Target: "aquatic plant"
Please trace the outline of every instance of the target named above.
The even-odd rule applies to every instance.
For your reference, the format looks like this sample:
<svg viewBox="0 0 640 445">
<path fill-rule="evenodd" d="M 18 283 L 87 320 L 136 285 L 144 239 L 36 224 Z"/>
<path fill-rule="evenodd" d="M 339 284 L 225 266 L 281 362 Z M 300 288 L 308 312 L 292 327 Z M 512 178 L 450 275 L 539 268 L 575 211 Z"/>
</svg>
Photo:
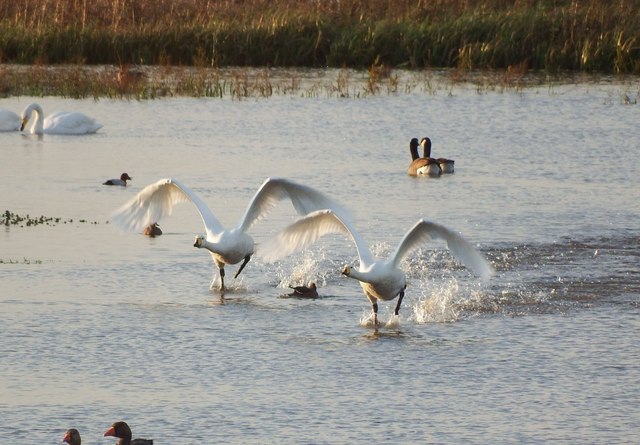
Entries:
<svg viewBox="0 0 640 445">
<path fill-rule="evenodd" d="M 0 225 L 8 226 L 31 227 L 41 225 L 54 226 L 58 224 L 74 223 L 74 219 L 65 219 L 58 217 L 37 216 L 33 217 L 28 214 L 24 215 L 20 215 L 12 212 L 9 210 L 5 210 L 5 212 L 0 215 Z M 85 219 L 80 219 L 76 222 L 83 223 L 98 224 L 97 220 L 92 222 Z"/>
<path fill-rule="evenodd" d="M 375 66 L 414 68 L 443 67 L 465 69 L 507 69 L 512 66 L 526 66 L 530 69 L 550 71 L 573 70 L 619 73 L 640 73 L 640 30 L 637 26 L 640 11 L 637 0 L 620 0 L 616 2 L 549 0 L 464 0 L 408 1 L 358 0 L 302 2 L 291 0 L 249 0 L 238 2 L 207 0 L 169 0 L 147 1 L 95 0 L 91 2 L 71 0 L 35 0 L 28 2 L 0 1 L 0 61 L 7 63 L 144 65 L 241 66 L 355 67 L 365 69 Z M 237 95 L 242 98 L 243 88 L 238 83 Z M 220 92 L 214 88 L 208 90 L 211 95 Z"/>
</svg>

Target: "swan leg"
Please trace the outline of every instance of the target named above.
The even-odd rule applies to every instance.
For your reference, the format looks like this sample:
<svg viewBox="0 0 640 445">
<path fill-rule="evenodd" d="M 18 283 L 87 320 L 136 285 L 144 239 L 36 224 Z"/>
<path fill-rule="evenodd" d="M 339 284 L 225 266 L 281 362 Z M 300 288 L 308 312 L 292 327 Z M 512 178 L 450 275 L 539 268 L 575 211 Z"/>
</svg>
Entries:
<svg viewBox="0 0 640 445">
<path fill-rule="evenodd" d="M 394 312 L 395 315 L 398 316 L 399 311 L 404 295 L 404 290 L 406 287 L 400 291 L 397 304 L 396 305 Z"/>
<path fill-rule="evenodd" d="M 250 255 L 249 255 L 245 257 L 244 260 L 239 269 L 234 276 L 234 280 L 240 274 L 249 261 L 250 261 L 251 257 Z"/>
<path fill-rule="evenodd" d="M 224 266 L 223 266 L 219 268 L 219 270 L 221 281 L 220 290 L 224 290 L 225 289 L 224 282 L 225 273 Z"/>
<path fill-rule="evenodd" d="M 378 320 L 377 316 L 378 312 L 378 306 L 377 301 L 376 301 L 372 303 L 373 312 L 374 316 L 374 325 L 377 329 L 378 324 Z"/>
</svg>

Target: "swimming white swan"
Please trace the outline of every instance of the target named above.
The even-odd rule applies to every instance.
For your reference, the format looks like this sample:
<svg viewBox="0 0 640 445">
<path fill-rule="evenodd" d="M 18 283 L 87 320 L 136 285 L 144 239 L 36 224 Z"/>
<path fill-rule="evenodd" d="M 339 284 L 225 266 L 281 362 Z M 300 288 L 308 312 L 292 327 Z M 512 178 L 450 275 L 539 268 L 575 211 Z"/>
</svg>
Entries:
<svg viewBox="0 0 640 445">
<path fill-rule="evenodd" d="M 446 174 L 454 173 L 454 169 L 455 161 L 451 159 L 443 158 L 437 158 L 436 160 L 439 165 L 441 169 L 441 173 Z M 429 137 L 423 137 L 419 144 L 423 147 L 423 156 L 426 158 L 430 158 L 431 154 L 431 147 L 432 143 Z"/>
<path fill-rule="evenodd" d="M 296 211 L 302 215 L 320 209 L 328 208 L 336 210 L 343 214 L 342 206 L 313 188 L 281 178 L 267 178 L 249 203 L 244 215 L 236 227 L 226 230 L 202 200 L 190 189 L 176 179 L 163 179 L 146 187 L 112 215 L 112 221 L 122 227 L 137 232 L 171 214 L 174 206 L 180 202 L 191 201 L 198 210 L 205 226 L 206 236 L 196 236 L 194 247 L 205 248 L 211 253 L 214 262 L 219 271 L 221 282 L 220 290 L 224 290 L 224 265 L 229 264 L 236 264 L 243 261 L 234 278 L 238 276 L 251 258 L 255 248 L 253 238 L 246 233 L 255 222 L 263 217 L 280 201 L 286 198 L 290 199 Z M 211 289 L 215 281 L 215 271 L 211 285 Z"/>
<path fill-rule="evenodd" d="M 410 142 L 410 152 L 412 157 L 412 161 L 406 173 L 411 176 L 425 176 L 438 177 L 441 173 L 441 168 L 439 163 L 434 159 L 427 156 L 421 158 L 418 154 L 418 149 L 419 143 L 417 138 L 412 138 Z"/>
<path fill-rule="evenodd" d="M 97 122 L 92 118 L 80 112 L 57 112 L 50 115 L 45 118 L 42 107 L 38 103 L 33 103 L 26 107 L 22 114 L 20 130 L 23 131 L 29 121 L 32 121 L 33 114 L 35 114 L 35 118 L 28 132 L 32 134 L 65 134 L 74 135 L 94 133 L 104 126 Z"/>
<path fill-rule="evenodd" d="M 0 132 L 17 131 L 20 129 L 21 124 L 20 117 L 15 113 L 11 111 L 4 109 L 0 109 Z"/>
<path fill-rule="evenodd" d="M 481 256 L 479 252 L 460 235 L 441 225 L 421 219 L 407 232 L 392 255 L 387 259 L 375 260 L 367 245 L 347 220 L 341 218 L 331 210 L 321 210 L 309 214 L 287 227 L 261 246 L 259 254 L 267 261 L 272 261 L 309 246 L 325 234 L 334 233 L 342 233 L 351 237 L 356 246 L 359 257 L 359 269 L 346 265 L 341 273 L 360 282 L 363 290 L 373 307 L 374 323 L 377 327 L 378 300 L 388 301 L 399 297 L 394 313 L 398 315 L 406 286 L 406 275 L 400 268 L 400 263 L 404 258 L 431 239 L 445 240 L 453 255 L 476 274 L 485 279 L 491 276 L 494 272 L 490 264 Z"/>
</svg>

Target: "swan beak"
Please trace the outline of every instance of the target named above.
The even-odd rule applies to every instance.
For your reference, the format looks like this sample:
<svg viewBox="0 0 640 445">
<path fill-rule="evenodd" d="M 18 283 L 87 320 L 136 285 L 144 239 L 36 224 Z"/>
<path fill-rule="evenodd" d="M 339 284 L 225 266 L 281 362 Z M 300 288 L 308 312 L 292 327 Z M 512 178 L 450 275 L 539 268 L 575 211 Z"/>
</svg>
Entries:
<svg viewBox="0 0 640 445">
<path fill-rule="evenodd" d="M 21 122 L 20 131 L 23 131 L 28 121 L 29 120 L 25 117 L 26 118 L 22 118 Z"/>
<path fill-rule="evenodd" d="M 349 276 L 350 272 L 350 268 L 351 269 L 349 265 L 345 265 L 342 272 L 343 275 Z"/>
<path fill-rule="evenodd" d="M 103 437 L 112 436 L 116 437 L 115 436 L 115 429 L 116 428 L 112 427 L 105 432 Z"/>
</svg>

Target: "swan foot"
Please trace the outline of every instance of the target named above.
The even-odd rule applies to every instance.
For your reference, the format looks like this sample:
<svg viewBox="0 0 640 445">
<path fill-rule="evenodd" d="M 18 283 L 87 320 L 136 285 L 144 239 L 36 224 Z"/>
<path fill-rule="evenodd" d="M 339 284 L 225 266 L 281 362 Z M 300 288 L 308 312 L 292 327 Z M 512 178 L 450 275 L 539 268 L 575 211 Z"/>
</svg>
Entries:
<svg viewBox="0 0 640 445">
<path fill-rule="evenodd" d="M 245 257 L 244 260 L 239 269 L 234 276 L 234 280 L 240 274 L 249 261 L 250 261 L 251 257 L 250 255 L 249 255 Z"/>
<path fill-rule="evenodd" d="M 377 330 L 378 324 L 378 315 L 377 317 L 378 311 L 378 306 L 377 302 L 372 304 L 373 310 L 373 323 L 376 330 Z"/>
</svg>

